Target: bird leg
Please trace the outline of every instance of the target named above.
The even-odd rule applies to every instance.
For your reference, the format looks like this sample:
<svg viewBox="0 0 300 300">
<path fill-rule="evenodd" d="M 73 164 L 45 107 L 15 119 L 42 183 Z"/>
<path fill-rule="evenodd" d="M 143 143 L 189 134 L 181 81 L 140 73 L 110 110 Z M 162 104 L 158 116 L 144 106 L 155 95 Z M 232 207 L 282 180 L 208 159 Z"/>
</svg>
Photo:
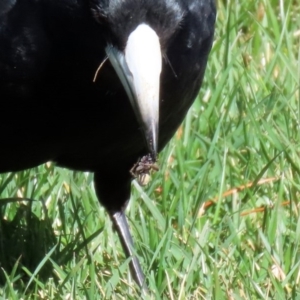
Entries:
<svg viewBox="0 0 300 300">
<path fill-rule="evenodd" d="M 130 169 L 132 162 L 124 166 L 118 166 L 118 175 L 116 179 L 115 169 L 112 167 L 113 172 L 95 172 L 94 179 L 95 188 L 98 199 L 108 212 L 113 222 L 114 228 L 117 232 L 126 256 L 131 258 L 130 265 L 130 270 L 133 277 L 136 282 L 144 292 L 148 291 L 145 281 L 145 278 L 138 259 L 135 254 L 132 236 L 131 235 L 125 213 L 126 206 L 130 197 L 131 185 L 131 176 L 128 170 Z"/>
<path fill-rule="evenodd" d="M 131 257 L 130 266 L 130 270 L 133 277 L 137 284 L 141 287 L 143 291 L 147 292 L 148 291 L 147 287 L 145 283 L 145 278 L 138 259 L 135 255 L 133 240 L 130 231 L 126 216 L 123 210 L 119 212 L 114 212 L 111 216 L 112 221 L 120 239 L 123 249 L 127 257 Z"/>
</svg>

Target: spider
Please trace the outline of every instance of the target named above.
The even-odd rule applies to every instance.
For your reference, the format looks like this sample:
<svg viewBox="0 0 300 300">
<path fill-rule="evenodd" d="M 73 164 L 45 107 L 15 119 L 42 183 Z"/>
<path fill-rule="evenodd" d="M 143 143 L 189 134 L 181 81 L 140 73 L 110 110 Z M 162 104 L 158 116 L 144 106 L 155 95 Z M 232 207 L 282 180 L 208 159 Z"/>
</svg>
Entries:
<svg viewBox="0 0 300 300">
<path fill-rule="evenodd" d="M 153 171 L 158 171 L 159 169 L 158 165 L 153 162 L 153 160 L 150 154 L 148 154 L 139 159 L 137 163 L 131 168 L 130 172 L 133 177 L 137 179 L 138 183 L 142 186 L 144 186 L 148 184 L 150 180 L 150 173 L 153 169 Z"/>
</svg>

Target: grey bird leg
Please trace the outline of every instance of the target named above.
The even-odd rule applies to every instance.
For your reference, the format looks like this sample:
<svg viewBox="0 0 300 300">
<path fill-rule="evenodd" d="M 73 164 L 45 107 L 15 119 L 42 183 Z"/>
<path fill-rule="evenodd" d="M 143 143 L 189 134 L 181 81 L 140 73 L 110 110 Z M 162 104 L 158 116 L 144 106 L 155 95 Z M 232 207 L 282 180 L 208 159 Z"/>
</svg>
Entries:
<svg viewBox="0 0 300 300">
<path fill-rule="evenodd" d="M 127 257 L 131 257 L 130 266 L 131 273 L 133 277 L 137 284 L 141 287 L 144 292 L 148 292 L 148 289 L 145 283 L 145 278 L 138 259 L 135 255 L 134 250 L 134 245 L 125 213 L 121 211 L 113 214 L 111 216 L 112 221 L 120 239 L 123 249 Z"/>
<path fill-rule="evenodd" d="M 131 183 L 131 177 L 129 170 L 132 163 L 129 164 L 129 165 L 119 169 L 117 180 L 115 172 L 107 173 L 95 172 L 94 180 L 96 192 L 99 200 L 105 207 L 110 216 L 114 226 L 114 228 L 117 232 L 126 256 L 131 258 L 130 265 L 130 269 L 132 276 L 143 292 L 147 293 L 148 290 L 146 284 L 144 275 L 137 257 L 135 256 L 134 245 L 125 213 L 126 206 L 130 197 Z"/>
</svg>

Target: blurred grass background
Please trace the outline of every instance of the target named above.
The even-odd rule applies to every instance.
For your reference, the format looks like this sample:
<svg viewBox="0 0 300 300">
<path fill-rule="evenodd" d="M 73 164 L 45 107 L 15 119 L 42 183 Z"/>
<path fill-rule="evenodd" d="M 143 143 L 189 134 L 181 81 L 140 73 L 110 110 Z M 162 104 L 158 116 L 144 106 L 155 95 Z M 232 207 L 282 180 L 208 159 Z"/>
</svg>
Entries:
<svg viewBox="0 0 300 300">
<path fill-rule="evenodd" d="M 300 224 L 298 199 L 300 187 L 300 105 L 299 101 L 300 47 L 300 6 L 298 1 L 287 0 L 237 1 L 225 1 L 217 0 L 218 14 L 215 39 L 202 89 L 182 126 L 160 156 L 161 170 L 155 174 L 147 188 L 142 188 L 134 181 L 132 185 L 132 197 L 127 213 L 134 237 L 138 255 L 146 274 L 151 294 L 148 299 L 300 299 Z M 48 163 L 37 168 L 18 173 L 0 174 L 0 299 L 138 299 L 141 293 L 129 274 L 128 264 L 107 214 L 99 205 L 94 192 L 92 174 L 68 171 Z"/>
</svg>

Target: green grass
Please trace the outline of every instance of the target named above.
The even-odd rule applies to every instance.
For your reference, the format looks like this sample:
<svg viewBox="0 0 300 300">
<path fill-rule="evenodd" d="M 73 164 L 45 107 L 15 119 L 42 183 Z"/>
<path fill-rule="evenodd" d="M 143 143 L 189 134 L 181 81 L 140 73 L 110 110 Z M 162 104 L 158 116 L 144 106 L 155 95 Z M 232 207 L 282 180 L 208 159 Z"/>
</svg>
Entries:
<svg viewBox="0 0 300 300">
<path fill-rule="evenodd" d="M 300 7 L 296 1 L 271 0 L 257 1 L 218 1 L 218 16 L 214 47 L 211 53 L 203 87 L 194 105 L 190 110 L 182 127 L 160 155 L 161 170 L 155 175 L 147 188 L 143 189 L 134 181 L 132 185 L 132 197 L 127 213 L 135 240 L 137 252 L 146 274 L 151 294 L 148 299 L 300 299 L 300 224 L 298 199 L 300 188 L 300 113 L 299 91 L 300 65 Z M 48 164 L 25 172 L 0 175 L 1 214 L 0 233 L 0 299 L 138 299 L 141 293 L 129 274 L 128 264 L 107 214 L 97 201 L 92 184 L 92 174 L 73 172 Z M 28 198 L 21 201 L 17 197 Z"/>
</svg>

